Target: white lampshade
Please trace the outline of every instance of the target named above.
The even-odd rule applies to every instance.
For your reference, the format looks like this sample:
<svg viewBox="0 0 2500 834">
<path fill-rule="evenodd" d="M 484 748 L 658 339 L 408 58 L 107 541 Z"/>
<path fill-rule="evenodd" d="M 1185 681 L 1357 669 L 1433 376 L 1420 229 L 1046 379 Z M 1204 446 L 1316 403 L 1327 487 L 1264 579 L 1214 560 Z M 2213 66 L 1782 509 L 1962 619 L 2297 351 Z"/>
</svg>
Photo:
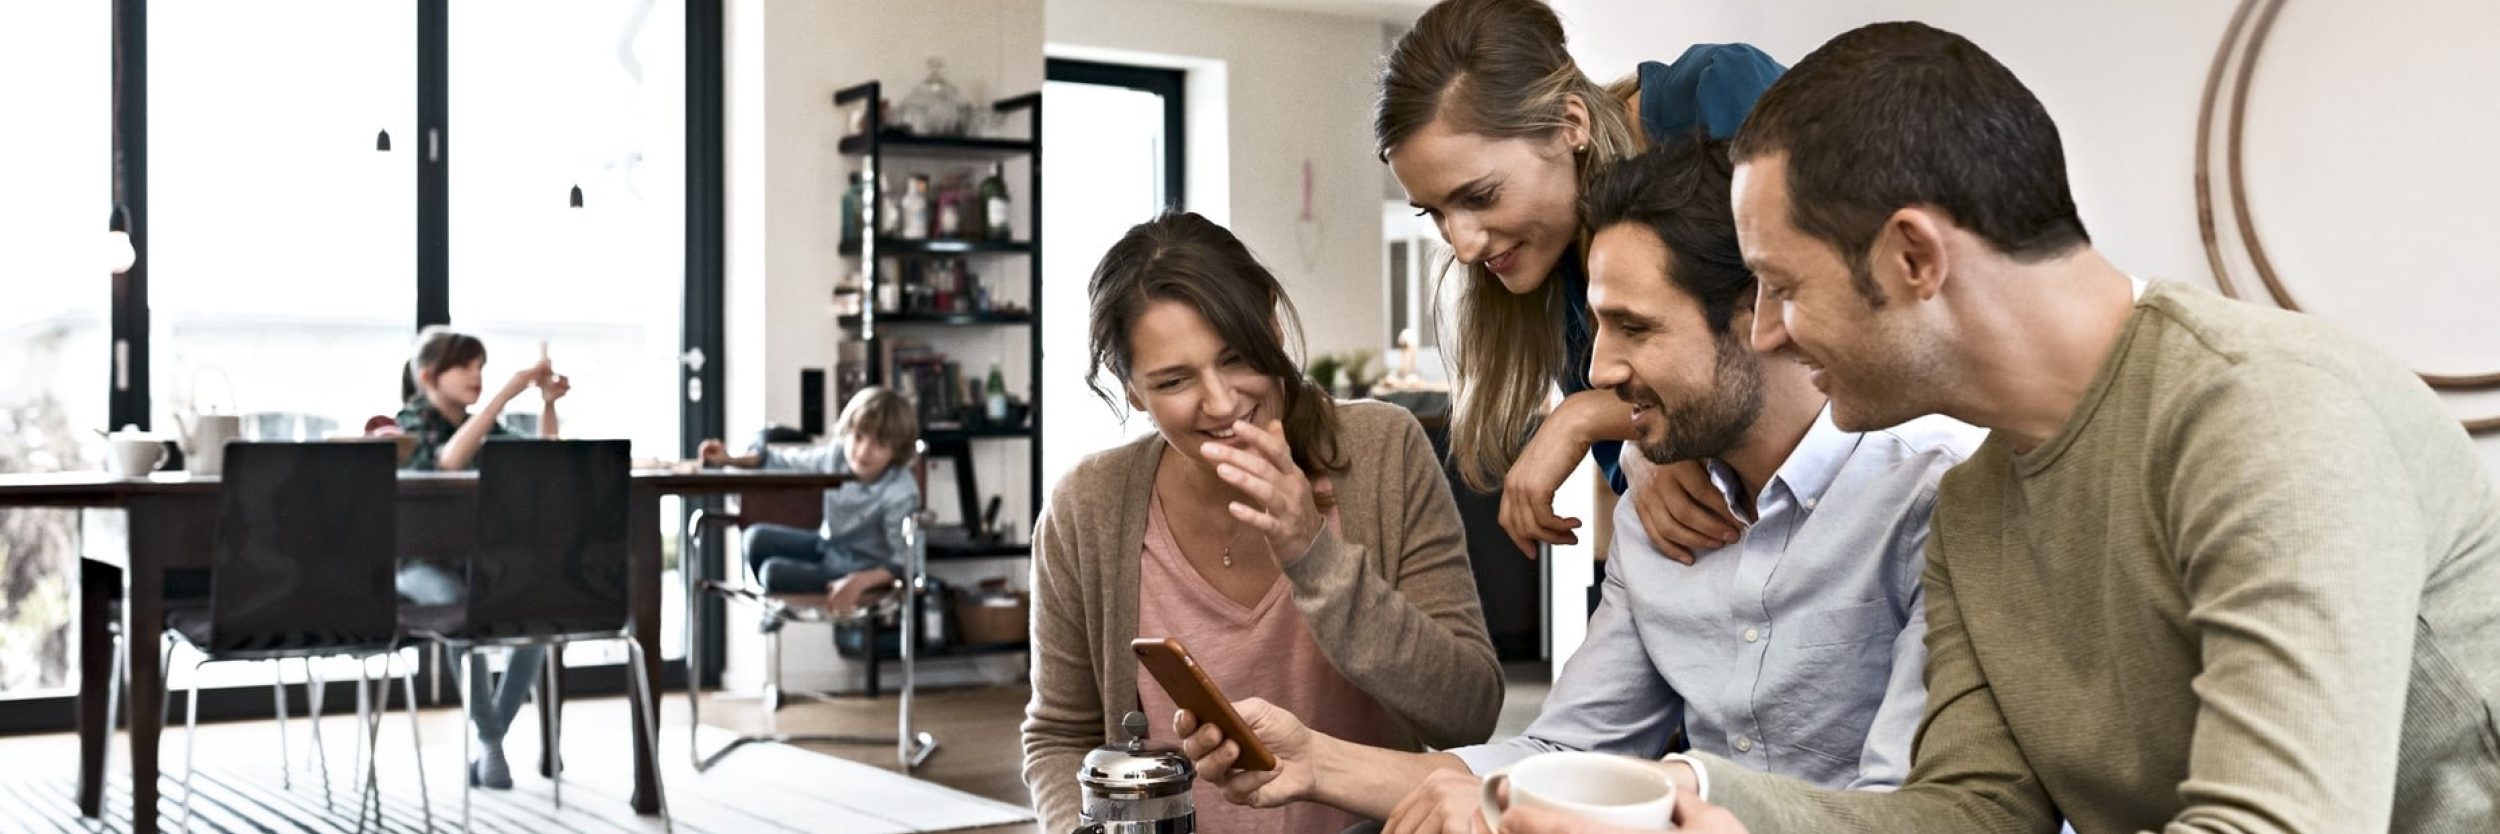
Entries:
<svg viewBox="0 0 2500 834">
<path fill-rule="evenodd" d="M 125 231 L 115 230 L 107 233 L 103 248 L 103 256 L 110 272 L 120 274 L 128 271 L 135 263 L 137 256 L 129 234 Z"/>
</svg>

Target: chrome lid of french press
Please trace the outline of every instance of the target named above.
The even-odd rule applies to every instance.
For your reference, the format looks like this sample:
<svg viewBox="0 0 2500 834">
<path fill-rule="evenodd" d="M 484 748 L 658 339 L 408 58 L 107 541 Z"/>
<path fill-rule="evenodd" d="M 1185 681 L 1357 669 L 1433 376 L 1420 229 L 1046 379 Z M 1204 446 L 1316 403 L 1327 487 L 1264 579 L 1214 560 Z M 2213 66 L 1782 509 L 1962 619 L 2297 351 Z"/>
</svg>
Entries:
<svg viewBox="0 0 2500 834">
<path fill-rule="evenodd" d="M 1091 751 L 1085 758 L 1079 772 L 1079 783 L 1090 792 L 1108 799 L 1132 800 L 1164 797 L 1185 794 L 1191 789 L 1196 772 L 1192 763 L 1171 746 L 1147 741 L 1147 720 L 1141 713 L 1131 712 L 1123 717 L 1122 728 L 1130 738 L 1124 746 L 1104 746 Z"/>
</svg>

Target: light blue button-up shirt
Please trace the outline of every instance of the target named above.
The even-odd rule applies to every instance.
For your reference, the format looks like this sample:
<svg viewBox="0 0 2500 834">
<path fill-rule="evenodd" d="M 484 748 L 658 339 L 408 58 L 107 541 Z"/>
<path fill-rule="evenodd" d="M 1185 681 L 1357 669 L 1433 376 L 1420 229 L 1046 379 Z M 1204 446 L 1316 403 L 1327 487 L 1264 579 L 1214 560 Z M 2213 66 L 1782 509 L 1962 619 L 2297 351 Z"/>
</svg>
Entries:
<svg viewBox="0 0 2500 834">
<path fill-rule="evenodd" d="M 1601 604 L 1589 623 L 1586 641 L 1565 667 L 1538 717 L 1518 739 L 1452 750 L 1480 775 L 1541 751 L 1588 750 L 1648 758 L 1663 756 L 1677 727 L 1685 728 L 1691 748 L 1830 788 L 1889 789 L 1905 778 L 1913 736 L 1923 708 L 1924 616 L 1920 577 L 1929 518 L 1940 477 L 1977 447 L 1985 433 L 1953 420 L 1929 416 L 1883 431 L 1853 434 L 1834 427 L 1827 408 L 1752 503 L 1759 514 L 1737 544 L 1701 553 L 1693 566 L 1678 565 L 1652 548 L 1631 501 L 1619 502 Z M 1732 470 L 1712 460 L 1712 479 L 1733 500 L 1739 484 Z"/>
</svg>

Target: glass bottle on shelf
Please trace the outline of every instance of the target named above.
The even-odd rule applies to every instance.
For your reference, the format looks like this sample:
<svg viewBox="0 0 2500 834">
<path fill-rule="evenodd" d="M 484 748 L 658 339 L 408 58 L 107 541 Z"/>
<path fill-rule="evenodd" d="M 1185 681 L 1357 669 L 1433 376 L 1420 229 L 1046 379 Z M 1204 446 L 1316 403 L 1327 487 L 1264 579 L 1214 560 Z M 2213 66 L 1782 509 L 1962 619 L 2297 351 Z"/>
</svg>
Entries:
<svg viewBox="0 0 2500 834">
<path fill-rule="evenodd" d="M 1003 161 L 995 162 L 989 175 L 980 182 L 979 195 L 985 227 L 983 236 L 990 240 L 1004 241 L 1012 238 L 1011 202 L 1003 177 Z"/>
<path fill-rule="evenodd" d="M 902 215 L 899 204 L 899 195 L 881 173 L 875 186 L 878 197 L 878 206 L 875 213 L 875 226 L 876 234 L 888 237 L 898 234 L 901 229 Z"/>
<path fill-rule="evenodd" d="M 985 417 L 992 425 L 1005 425 L 1008 409 L 1008 396 L 1000 363 L 994 361 L 989 370 L 986 385 Z"/>
<path fill-rule="evenodd" d="M 861 172 L 854 171 L 849 174 L 849 181 L 843 195 L 841 210 L 840 240 L 847 245 L 855 245 L 859 239 L 862 228 L 863 206 L 865 190 Z"/>
<path fill-rule="evenodd" d="M 929 237 L 931 213 L 929 180 L 926 174 L 915 174 L 910 178 L 908 189 L 898 201 L 900 220 L 899 238 L 923 241 Z"/>
<path fill-rule="evenodd" d="M 934 201 L 935 207 L 934 237 L 946 239 L 957 239 L 969 237 L 965 234 L 963 189 L 959 178 L 950 177 L 938 191 Z"/>
</svg>

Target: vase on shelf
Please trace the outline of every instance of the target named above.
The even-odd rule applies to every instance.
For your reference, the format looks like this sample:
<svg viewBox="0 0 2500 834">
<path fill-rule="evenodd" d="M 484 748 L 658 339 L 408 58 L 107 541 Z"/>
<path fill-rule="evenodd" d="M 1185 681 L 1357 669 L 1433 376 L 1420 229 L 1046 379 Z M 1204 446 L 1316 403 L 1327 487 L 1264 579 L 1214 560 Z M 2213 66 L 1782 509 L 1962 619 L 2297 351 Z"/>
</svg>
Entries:
<svg viewBox="0 0 2500 834">
<path fill-rule="evenodd" d="M 969 126 L 973 109 L 954 84 L 943 76 L 942 59 L 932 57 L 928 60 L 929 76 L 901 103 L 900 126 L 916 135 L 932 137 L 951 137 L 963 135 Z"/>
</svg>

